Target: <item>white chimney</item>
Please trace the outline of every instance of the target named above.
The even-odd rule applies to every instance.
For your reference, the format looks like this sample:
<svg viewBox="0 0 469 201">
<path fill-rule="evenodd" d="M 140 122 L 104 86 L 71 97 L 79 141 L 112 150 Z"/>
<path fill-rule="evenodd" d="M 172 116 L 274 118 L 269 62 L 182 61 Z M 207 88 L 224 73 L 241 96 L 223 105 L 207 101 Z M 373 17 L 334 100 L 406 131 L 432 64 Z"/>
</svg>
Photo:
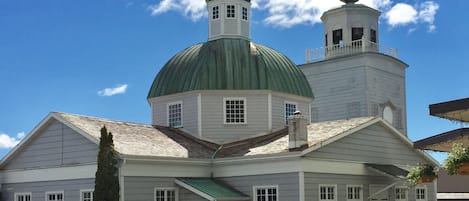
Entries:
<svg viewBox="0 0 469 201">
<path fill-rule="evenodd" d="M 289 144 L 289 148 L 290 150 L 306 148 L 308 144 L 307 125 L 307 120 L 303 115 L 302 116 L 300 111 L 295 111 L 293 116 L 288 117 L 288 126 Z"/>
</svg>

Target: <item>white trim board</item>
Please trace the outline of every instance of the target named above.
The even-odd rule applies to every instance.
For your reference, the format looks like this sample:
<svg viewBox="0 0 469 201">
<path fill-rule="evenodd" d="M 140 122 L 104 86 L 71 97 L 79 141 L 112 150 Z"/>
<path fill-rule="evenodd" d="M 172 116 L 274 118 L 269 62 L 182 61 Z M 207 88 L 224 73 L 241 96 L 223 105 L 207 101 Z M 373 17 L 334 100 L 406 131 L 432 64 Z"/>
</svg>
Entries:
<svg viewBox="0 0 469 201">
<path fill-rule="evenodd" d="M 84 166 L 60 167 L 39 169 L 26 170 L 14 171 L 6 171 L 2 172 L 3 183 L 19 183 L 28 182 L 51 181 L 63 180 L 80 179 L 94 179 L 97 168 L 97 165 L 82 165 Z"/>
</svg>

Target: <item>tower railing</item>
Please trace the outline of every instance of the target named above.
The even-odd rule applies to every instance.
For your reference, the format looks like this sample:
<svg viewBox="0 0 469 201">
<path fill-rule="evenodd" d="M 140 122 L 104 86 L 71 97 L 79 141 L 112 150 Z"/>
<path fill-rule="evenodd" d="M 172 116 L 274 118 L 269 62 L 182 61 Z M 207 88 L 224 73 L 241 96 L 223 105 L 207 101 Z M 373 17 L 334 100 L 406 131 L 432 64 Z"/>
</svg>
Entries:
<svg viewBox="0 0 469 201">
<path fill-rule="evenodd" d="M 306 63 L 309 63 L 342 56 L 366 52 L 375 52 L 384 54 L 393 57 L 397 58 L 398 53 L 396 48 L 390 48 L 383 46 L 371 41 L 363 39 L 355 40 L 348 43 L 342 43 L 325 47 L 318 48 L 312 49 L 306 49 Z"/>
</svg>

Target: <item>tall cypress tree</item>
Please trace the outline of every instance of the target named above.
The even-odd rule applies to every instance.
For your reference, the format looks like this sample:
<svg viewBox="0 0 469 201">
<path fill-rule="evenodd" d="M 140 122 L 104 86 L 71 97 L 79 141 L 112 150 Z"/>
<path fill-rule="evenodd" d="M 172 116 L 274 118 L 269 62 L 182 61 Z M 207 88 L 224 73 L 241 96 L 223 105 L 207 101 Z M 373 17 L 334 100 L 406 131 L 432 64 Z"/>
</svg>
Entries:
<svg viewBox="0 0 469 201">
<path fill-rule="evenodd" d="M 95 188 L 93 197 L 95 201 L 119 201 L 119 189 L 118 170 L 117 166 L 118 162 L 117 155 L 114 149 L 113 138 L 112 133 L 108 132 L 105 126 L 101 130 L 101 135 L 100 140 L 98 157 L 97 161 L 98 165 L 97 171 L 95 177 Z"/>
</svg>

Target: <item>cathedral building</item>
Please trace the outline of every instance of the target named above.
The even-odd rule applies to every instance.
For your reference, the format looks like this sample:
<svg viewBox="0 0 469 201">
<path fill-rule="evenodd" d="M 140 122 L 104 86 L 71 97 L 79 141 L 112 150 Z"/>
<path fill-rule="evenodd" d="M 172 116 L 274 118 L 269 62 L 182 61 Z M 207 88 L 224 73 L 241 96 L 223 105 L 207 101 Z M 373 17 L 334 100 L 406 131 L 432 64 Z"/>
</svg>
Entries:
<svg viewBox="0 0 469 201">
<path fill-rule="evenodd" d="M 250 37 L 251 0 L 207 0 L 208 18 L 208 41 L 190 46 L 169 59 L 156 76 L 147 97 L 152 113 L 152 124 L 147 125 L 67 113 L 52 112 L 39 123 L 24 140 L 7 154 L 0 163 L 1 199 L 7 201 L 92 201 L 97 160 L 100 130 L 104 125 L 113 134 L 115 149 L 119 156 L 118 173 L 121 201 L 205 201 L 367 201 L 436 201 L 436 182 L 412 185 L 405 179 L 409 169 L 419 164 L 438 165 L 436 161 L 422 151 L 414 148 L 406 133 L 405 80 L 406 64 L 398 59 L 395 50 L 385 51 L 379 43 L 378 18 L 381 12 L 350 0 L 340 7 L 325 12 L 323 16 L 325 48 L 309 51 L 308 55 L 320 51 L 320 57 L 310 57 L 306 64 L 297 66 L 288 57 L 272 48 L 252 41 Z"/>
</svg>

